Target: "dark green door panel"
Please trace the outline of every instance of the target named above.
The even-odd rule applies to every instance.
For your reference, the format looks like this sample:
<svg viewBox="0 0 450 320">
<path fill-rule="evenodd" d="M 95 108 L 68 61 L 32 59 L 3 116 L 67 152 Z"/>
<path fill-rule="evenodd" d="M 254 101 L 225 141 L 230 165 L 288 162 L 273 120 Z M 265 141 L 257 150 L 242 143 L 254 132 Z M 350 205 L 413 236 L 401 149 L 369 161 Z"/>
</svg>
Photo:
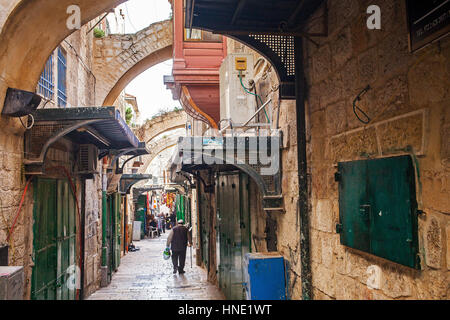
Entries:
<svg viewBox="0 0 450 320">
<path fill-rule="evenodd" d="M 417 210 L 414 167 L 410 156 L 401 156 L 389 158 L 341 163 L 338 166 L 339 194 L 340 238 L 343 245 L 358 249 L 412 268 L 420 268 L 417 257 L 418 249 L 417 222 Z"/>
<path fill-rule="evenodd" d="M 417 260 L 416 256 L 417 252 L 417 224 L 414 173 L 411 158 L 408 156 L 374 160 L 368 162 L 368 172 L 370 172 L 370 177 L 368 185 L 369 193 L 369 201 L 372 208 L 371 213 L 370 235 L 371 233 L 371 252 L 376 255 L 410 267 L 415 267 Z"/>
<path fill-rule="evenodd" d="M 34 209 L 34 264 L 32 275 L 32 290 L 31 299 L 62 300 L 74 300 L 76 288 L 69 285 L 70 276 L 75 276 L 76 264 L 76 218 L 75 201 L 67 181 L 63 180 L 47 179 L 40 178 L 35 180 L 34 189 L 35 204 Z"/>
<path fill-rule="evenodd" d="M 370 251 L 369 227 L 370 211 L 370 207 L 367 200 L 367 167 L 365 161 L 358 161 L 360 162 L 340 163 L 338 167 L 341 177 L 339 188 L 340 199 L 339 200 L 340 222 L 344 231 L 340 233 L 341 242 L 350 247 L 364 251 Z"/>
<path fill-rule="evenodd" d="M 218 176 L 216 197 L 218 213 L 218 226 L 220 258 L 219 261 L 219 285 L 227 299 L 238 300 L 244 299 L 243 280 L 244 282 L 244 257 L 246 253 L 250 252 L 250 223 L 248 197 L 248 178 L 245 174 L 239 173 L 223 173 Z"/>
<path fill-rule="evenodd" d="M 34 265 L 32 275 L 32 290 L 31 295 L 32 299 L 37 299 L 41 300 L 50 299 L 54 299 L 56 295 L 56 279 L 57 257 L 56 234 L 55 222 L 56 220 L 56 180 L 36 179 L 34 185 L 34 196 L 35 200 L 34 211 Z"/>
</svg>

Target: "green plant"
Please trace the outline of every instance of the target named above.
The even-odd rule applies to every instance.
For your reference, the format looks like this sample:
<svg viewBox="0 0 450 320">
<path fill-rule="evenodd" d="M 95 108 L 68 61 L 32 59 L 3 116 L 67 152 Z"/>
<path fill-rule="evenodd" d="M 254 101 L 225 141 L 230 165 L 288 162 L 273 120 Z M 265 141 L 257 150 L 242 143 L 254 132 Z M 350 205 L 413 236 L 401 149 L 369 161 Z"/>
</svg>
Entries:
<svg viewBox="0 0 450 320">
<path fill-rule="evenodd" d="M 126 110 L 125 119 L 127 124 L 130 125 L 131 121 L 133 117 L 132 109 L 131 108 L 127 108 Z"/>
<path fill-rule="evenodd" d="M 94 33 L 94 37 L 99 38 L 103 38 L 105 36 L 105 32 L 102 30 L 98 28 L 95 28 L 93 32 Z"/>
</svg>

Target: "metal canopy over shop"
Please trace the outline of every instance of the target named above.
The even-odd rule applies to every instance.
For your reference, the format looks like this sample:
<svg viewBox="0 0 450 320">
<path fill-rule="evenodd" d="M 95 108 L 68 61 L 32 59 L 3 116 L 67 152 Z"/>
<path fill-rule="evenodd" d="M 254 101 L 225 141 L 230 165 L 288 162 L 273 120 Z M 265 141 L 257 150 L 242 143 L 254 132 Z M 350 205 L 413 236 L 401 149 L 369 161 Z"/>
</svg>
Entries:
<svg viewBox="0 0 450 320">
<path fill-rule="evenodd" d="M 137 183 L 143 180 L 148 180 L 152 179 L 152 175 L 150 174 L 123 174 L 120 180 L 119 187 L 119 193 L 123 195 L 126 194 L 130 194 L 131 188 Z"/>
<path fill-rule="evenodd" d="M 186 8 L 185 27 L 206 30 L 214 33 L 218 33 L 233 37 L 259 52 L 267 58 L 277 70 L 280 80 L 280 97 L 284 99 L 295 99 L 295 60 L 294 37 L 298 36 L 308 38 L 318 36 L 325 36 L 327 32 L 327 10 L 325 9 L 323 20 L 323 31 L 318 33 L 308 33 L 304 31 L 307 18 L 317 10 L 322 4 L 326 5 L 326 1 L 322 0 L 220 0 L 216 1 L 206 0 L 186 0 Z"/>
<path fill-rule="evenodd" d="M 25 165 L 27 174 L 43 174 L 44 170 L 44 162 L 49 148 L 56 143 L 58 143 L 61 138 L 65 138 L 77 144 L 89 144 L 94 145 L 100 150 L 99 155 L 100 159 L 114 149 L 116 154 L 127 155 L 136 155 L 145 154 L 145 144 L 140 143 L 138 139 L 120 115 L 120 112 L 113 107 L 86 107 L 82 108 L 48 109 L 39 109 L 32 113 L 34 119 L 34 123 L 32 128 L 25 133 Z"/>
<path fill-rule="evenodd" d="M 281 136 L 274 135 L 270 137 L 245 137 L 245 139 L 239 140 L 235 137 L 225 137 L 218 139 L 219 144 L 205 144 L 204 140 L 197 142 L 195 140 L 204 138 L 194 137 L 181 137 L 177 146 L 178 149 L 171 160 L 171 181 L 177 181 L 177 175 L 182 180 L 187 178 L 184 173 L 192 174 L 198 178 L 208 187 L 195 173 L 200 170 L 208 169 L 212 169 L 217 172 L 232 171 L 238 169 L 244 172 L 252 178 L 263 195 L 263 207 L 265 211 L 275 211 L 284 212 L 282 205 L 281 174 L 280 162 L 278 157 L 271 158 L 278 163 L 263 164 L 259 155 L 262 149 L 262 144 L 266 143 L 264 150 L 269 154 L 273 155 L 281 145 Z M 269 175 L 264 173 L 264 171 L 271 171 L 273 167 L 277 168 L 275 173 Z M 230 145 L 234 146 L 234 149 L 229 149 L 225 150 L 224 146 Z M 256 150 L 249 146 L 257 146 Z"/>
</svg>

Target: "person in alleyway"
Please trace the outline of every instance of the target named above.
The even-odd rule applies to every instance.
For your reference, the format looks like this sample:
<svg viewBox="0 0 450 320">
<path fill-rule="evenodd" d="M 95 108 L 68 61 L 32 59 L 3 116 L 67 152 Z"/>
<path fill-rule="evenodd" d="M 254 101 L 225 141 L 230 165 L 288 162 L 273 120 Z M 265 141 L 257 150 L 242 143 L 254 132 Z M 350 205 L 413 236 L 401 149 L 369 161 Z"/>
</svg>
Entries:
<svg viewBox="0 0 450 320">
<path fill-rule="evenodd" d="M 160 236 L 163 231 L 163 225 L 162 227 L 163 221 L 161 220 L 163 220 L 160 213 L 159 215 L 158 213 L 157 218 L 158 233 Z"/>
<path fill-rule="evenodd" d="M 160 217 L 161 221 L 161 225 L 162 227 L 163 233 L 166 233 L 166 215 L 165 217 L 164 213 L 161 213 Z"/>
<path fill-rule="evenodd" d="M 176 226 L 176 214 L 174 209 L 171 213 L 170 217 L 173 228 L 174 227 Z"/>
<path fill-rule="evenodd" d="M 173 226 L 171 222 L 171 220 L 168 213 L 167 212 L 165 218 L 166 224 L 166 228 L 169 230 L 171 230 Z"/>
<path fill-rule="evenodd" d="M 150 228 L 152 228 L 152 230 L 157 230 L 157 223 L 156 218 L 153 218 L 150 223 Z M 159 237 L 159 232 L 158 235 Z"/>
<path fill-rule="evenodd" d="M 180 219 L 170 233 L 167 240 L 166 245 L 167 248 L 171 247 L 172 253 L 173 272 L 174 274 L 178 271 L 179 274 L 183 274 L 185 273 L 184 269 L 186 256 L 187 246 L 192 246 L 192 242 L 191 235 L 188 229 L 184 224 L 184 221 Z"/>
</svg>

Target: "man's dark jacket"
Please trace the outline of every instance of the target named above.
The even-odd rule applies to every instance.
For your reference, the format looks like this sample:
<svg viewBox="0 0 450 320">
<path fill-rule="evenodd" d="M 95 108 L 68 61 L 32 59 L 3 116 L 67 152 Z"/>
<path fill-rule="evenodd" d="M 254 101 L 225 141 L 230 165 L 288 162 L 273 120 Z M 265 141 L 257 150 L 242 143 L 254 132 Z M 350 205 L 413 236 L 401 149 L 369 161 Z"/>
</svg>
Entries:
<svg viewBox="0 0 450 320">
<path fill-rule="evenodd" d="M 173 236 L 171 240 L 171 247 L 172 251 L 181 251 L 186 250 L 186 249 L 188 242 L 188 230 L 189 229 L 184 226 L 180 225 L 173 228 Z"/>
</svg>

